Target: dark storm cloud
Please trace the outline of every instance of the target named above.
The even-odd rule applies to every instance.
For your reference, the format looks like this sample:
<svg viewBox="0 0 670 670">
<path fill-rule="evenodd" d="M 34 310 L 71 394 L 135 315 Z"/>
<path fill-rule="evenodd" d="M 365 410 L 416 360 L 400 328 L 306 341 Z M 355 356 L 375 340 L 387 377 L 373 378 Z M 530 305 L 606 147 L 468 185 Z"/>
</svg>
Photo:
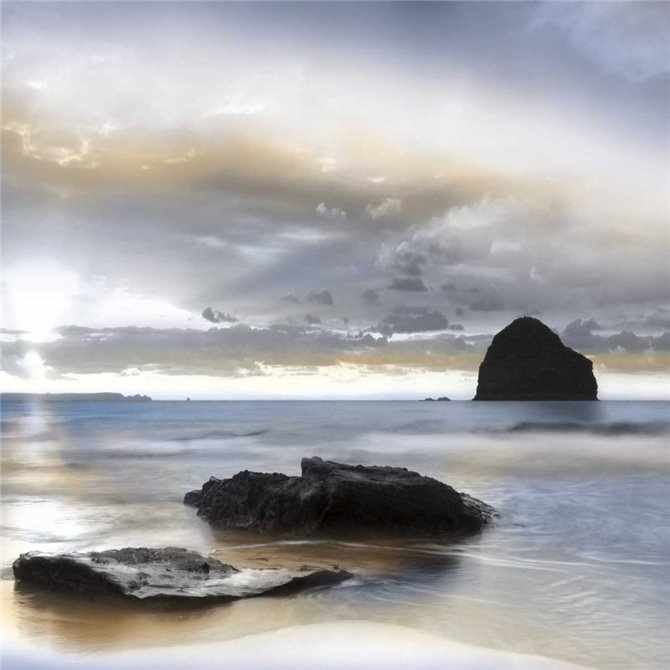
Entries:
<svg viewBox="0 0 670 670">
<path fill-rule="evenodd" d="M 666 332 L 659 336 L 651 340 L 652 344 L 652 348 L 657 351 L 670 351 L 670 332 L 666 331 Z"/>
<path fill-rule="evenodd" d="M 428 290 L 428 288 L 422 279 L 417 277 L 392 277 L 391 284 L 387 287 L 390 289 L 399 291 L 420 292 L 424 292 Z"/>
<path fill-rule="evenodd" d="M 207 307 L 202 313 L 202 317 L 208 321 L 212 323 L 236 323 L 240 320 L 232 315 L 223 312 L 217 309 L 213 309 L 212 307 Z"/>
<path fill-rule="evenodd" d="M 317 315 L 307 313 L 304 317 L 304 322 L 310 325 L 320 325 L 322 322 L 321 318 Z"/>
<path fill-rule="evenodd" d="M 420 276 L 422 273 L 422 267 L 427 261 L 427 257 L 423 254 L 401 249 L 398 249 L 395 254 L 394 261 L 394 270 L 412 276 Z"/>
<path fill-rule="evenodd" d="M 614 350 L 619 348 L 629 352 L 638 352 L 648 350 L 651 344 L 650 338 L 641 337 L 630 331 L 624 331 L 610 336 L 606 338 L 607 345 L 610 350 Z"/>
<path fill-rule="evenodd" d="M 379 304 L 379 294 L 375 290 L 371 289 L 365 289 L 361 295 L 361 299 L 363 303 L 370 306 Z"/>
<path fill-rule="evenodd" d="M 648 326 L 654 328 L 670 329 L 670 316 L 662 312 L 657 313 L 649 315 L 644 318 L 641 325 Z"/>
<path fill-rule="evenodd" d="M 566 337 L 575 338 L 586 336 L 590 336 L 594 330 L 601 330 L 601 327 L 594 319 L 590 318 L 588 319 L 577 319 L 567 324 L 564 330 L 564 334 Z"/>
<path fill-rule="evenodd" d="M 284 295 L 281 299 L 281 301 L 294 303 L 296 304 L 300 304 L 300 300 L 293 294 L 288 294 Z"/>
<path fill-rule="evenodd" d="M 625 319 L 620 315 L 615 318 L 616 326 L 623 328 L 629 328 L 656 331 L 660 330 L 664 331 L 670 329 L 670 310 L 663 307 L 659 307 L 652 312 L 645 314 L 641 314 L 636 317 Z"/>
<path fill-rule="evenodd" d="M 448 321 L 444 314 L 438 311 L 431 311 L 427 308 L 423 307 L 414 307 L 400 306 L 395 309 L 393 313 L 384 318 L 381 325 L 391 328 L 393 332 L 402 333 L 414 333 L 436 331 L 447 329 Z"/>
<path fill-rule="evenodd" d="M 307 297 L 307 301 L 315 304 L 329 306 L 333 306 L 334 304 L 333 298 L 329 290 L 324 290 L 320 291 L 311 291 Z"/>
<path fill-rule="evenodd" d="M 629 353 L 649 352 L 650 350 L 665 351 L 668 343 L 668 332 L 664 333 L 656 337 L 636 334 L 634 331 L 626 330 L 607 335 L 594 333 L 602 328 L 593 318 L 587 319 L 578 319 L 568 324 L 561 335 L 563 342 L 576 350 L 589 353 L 610 352 L 619 351 Z"/>
</svg>

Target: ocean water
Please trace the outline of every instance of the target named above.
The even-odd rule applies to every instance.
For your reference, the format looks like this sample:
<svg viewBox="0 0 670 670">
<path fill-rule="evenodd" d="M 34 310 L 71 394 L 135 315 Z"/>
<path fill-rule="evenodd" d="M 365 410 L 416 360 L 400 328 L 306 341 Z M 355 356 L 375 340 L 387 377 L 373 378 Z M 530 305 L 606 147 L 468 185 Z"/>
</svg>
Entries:
<svg viewBox="0 0 670 670">
<path fill-rule="evenodd" d="M 8 401 L 2 405 L 2 569 L 3 653 L 85 659 L 91 669 L 118 651 L 141 654 L 178 645 L 206 646 L 313 624 L 395 625 L 446 642 L 551 658 L 599 669 L 663 669 L 670 666 L 670 405 L 659 402 L 535 403 L 411 402 L 64 402 Z M 244 469 L 299 474 L 301 457 L 315 455 L 342 462 L 402 466 L 436 477 L 497 507 L 501 518 L 482 534 L 458 543 L 370 538 L 354 542 L 300 541 L 215 530 L 181 502 L 184 494 L 213 476 L 225 477 Z M 357 575 L 340 586 L 284 599 L 266 598 L 185 611 L 139 610 L 128 605 L 80 600 L 24 588 L 12 581 L 11 563 L 22 551 L 67 551 L 166 545 L 190 547 L 239 566 L 340 564 Z"/>
</svg>

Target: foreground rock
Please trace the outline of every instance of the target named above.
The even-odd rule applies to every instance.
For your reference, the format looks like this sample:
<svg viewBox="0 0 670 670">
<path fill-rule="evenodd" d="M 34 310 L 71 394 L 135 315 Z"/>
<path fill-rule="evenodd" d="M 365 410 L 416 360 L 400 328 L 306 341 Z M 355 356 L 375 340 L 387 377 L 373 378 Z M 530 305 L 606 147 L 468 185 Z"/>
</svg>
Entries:
<svg viewBox="0 0 670 670">
<path fill-rule="evenodd" d="M 301 459 L 302 477 L 244 471 L 228 479 L 211 478 L 201 489 L 187 493 L 183 502 L 198 508 L 198 514 L 218 527 L 305 535 L 314 534 L 350 534 L 362 531 L 374 531 L 398 535 L 434 535 L 470 533 L 478 531 L 495 514 L 491 507 L 436 480 L 402 468 L 346 465 L 327 461 L 316 457 Z"/>
<path fill-rule="evenodd" d="M 349 578 L 351 574 L 338 568 L 326 569 L 304 567 L 297 569 L 237 569 L 232 566 L 185 549 L 169 547 L 160 549 L 130 548 L 87 553 L 49 554 L 34 552 L 21 555 L 13 564 L 13 572 L 16 579 L 72 594 L 120 597 L 144 601 L 226 601 L 262 595 L 275 595 L 295 592 L 309 588 L 334 584 Z"/>
<path fill-rule="evenodd" d="M 539 320 L 529 317 L 522 317 L 514 321 L 495 336 L 479 369 L 478 385 L 475 400 L 597 400 L 597 383 L 593 373 L 593 363 L 587 358 L 562 344 L 559 337 Z"/>
</svg>

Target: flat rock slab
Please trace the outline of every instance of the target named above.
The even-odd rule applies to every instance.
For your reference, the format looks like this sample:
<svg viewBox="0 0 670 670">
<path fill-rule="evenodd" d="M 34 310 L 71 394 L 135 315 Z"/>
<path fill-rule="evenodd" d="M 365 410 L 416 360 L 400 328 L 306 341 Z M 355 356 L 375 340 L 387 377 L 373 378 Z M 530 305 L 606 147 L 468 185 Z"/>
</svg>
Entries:
<svg viewBox="0 0 670 670">
<path fill-rule="evenodd" d="M 169 547 L 160 549 L 132 548 L 85 553 L 49 554 L 38 552 L 23 554 L 13 563 L 13 571 L 16 579 L 72 594 L 120 597 L 142 601 L 168 600 L 177 601 L 225 601 L 264 595 L 287 594 L 310 588 L 340 583 L 353 575 L 336 567 L 331 569 L 305 567 L 294 569 L 237 569 L 216 559 L 186 549 Z"/>
<path fill-rule="evenodd" d="M 371 531 L 400 535 L 449 535 L 478 532 L 495 515 L 493 508 L 466 494 L 461 494 L 446 484 L 403 468 L 338 464 L 315 457 L 301 459 L 302 476 L 291 477 L 283 474 L 243 471 L 228 479 L 211 478 L 201 489 L 187 493 L 183 502 L 198 508 L 198 514 L 214 525 L 225 528 L 278 533 L 340 535 Z"/>
</svg>

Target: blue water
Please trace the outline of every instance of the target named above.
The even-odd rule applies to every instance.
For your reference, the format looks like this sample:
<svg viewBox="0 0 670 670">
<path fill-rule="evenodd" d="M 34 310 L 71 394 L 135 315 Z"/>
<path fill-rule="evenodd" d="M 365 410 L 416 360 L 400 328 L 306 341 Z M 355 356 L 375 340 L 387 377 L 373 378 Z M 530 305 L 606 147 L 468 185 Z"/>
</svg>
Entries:
<svg viewBox="0 0 670 670">
<path fill-rule="evenodd" d="M 2 406 L 2 568 L 7 587 L 4 605 L 16 620 L 15 637 L 49 649 L 109 649 L 142 644 L 133 637 L 132 628 L 86 625 L 107 615 L 99 606 L 74 610 L 66 601 L 49 600 L 50 624 L 44 625 L 45 600 L 12 590 L 10 564 L 20 551 L 86 550 L 133 545 L 179 545 L 217 554 L 231 562 L 335 562 L 360 574 L 358 579 L 341 587 L 265 605 L 263 618 L 249 616 L 250 605 L 238 604 L 168 621 L 167 614 L 153 613 L 152 625 L 183 641 L 220 639 L 292 623 L 354 619 L 400 623 L 448 638 L 489 647 L 546 655 L 597 668 L 667 668 L 670 664 L 670 501 L 669 404 L 651 402 L 542 403 L 402 402 L 8 402 Z M 301 457 L 313 455 L 353 463 L 405 466 L 440 479 L 495 505 L 502 515 L 496 525 L 474 539 L 447 546 L 422 542 L 299 542 L 243 536 L 213 530 L 182 503 L 183 494 L 212 476 L 225 477 L 243 469 L 299 473 Z M 114 615 L 132 621 L 136 614 L 124 611 Z"/>
</svg>

